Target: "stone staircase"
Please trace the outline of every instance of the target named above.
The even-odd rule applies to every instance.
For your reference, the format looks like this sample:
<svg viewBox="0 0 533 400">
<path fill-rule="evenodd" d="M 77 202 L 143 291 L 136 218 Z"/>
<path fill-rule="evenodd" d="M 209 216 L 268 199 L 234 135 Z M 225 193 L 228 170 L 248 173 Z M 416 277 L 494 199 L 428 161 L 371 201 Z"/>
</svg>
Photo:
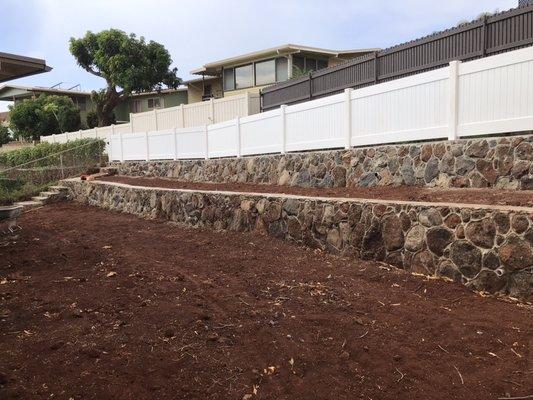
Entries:
<svg viewBox="0 0 533 400">
<path fill-rule="evenodd" d="M 61 201 L 67 197 L 68 191 L 68 187 L 57 185 L 59 186 L 51 186 L 47 191 L 41 192 L 38 196 L 34 196 L 31 200 L 27 201 L 16 202 L 14 205 L 17 206 L 22 206 L 25 211 L 35 208 L 40 207 L 46 204 Z"/>
</svg>

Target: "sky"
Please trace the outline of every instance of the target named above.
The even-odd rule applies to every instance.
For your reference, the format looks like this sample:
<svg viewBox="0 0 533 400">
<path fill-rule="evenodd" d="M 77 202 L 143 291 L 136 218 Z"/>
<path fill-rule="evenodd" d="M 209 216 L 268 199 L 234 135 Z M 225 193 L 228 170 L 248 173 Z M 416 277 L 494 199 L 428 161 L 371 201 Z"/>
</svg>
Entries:
<svg viewBox="0 0 533 400">
<path fill-rule="evenodd" d="M 102 79 L 91 75 L 78 66 L 68 49 L 68 39 L 81 37 L 89 30 L 95 32 L 111 28 L 119 29 L 163 44 L 170 53 L 179 76 L 184 79 L 191 78 L 189 71 L 209 62 L 288 43 L 333 49 L 384 48 L 405 42 L 455 25 L 460 21 L 474 19 L 484 11 L 507 10 L 517 5 L 518 0 L 376 0 L 369 1 L 347 0 L 145 0 L 1 0 L 2 17 L 0 21 L 0 51 L 44 59 L 54 69 L 50 72 L 9 82 L 13 84 L 49 87 L 61 82 L 62 89 L 80 84 L 83 91 L 88 91 L 104 87 L 105 83 Z M 0 101 L 0 112 L 6 110 L 9 103 Z"/>
</svg>

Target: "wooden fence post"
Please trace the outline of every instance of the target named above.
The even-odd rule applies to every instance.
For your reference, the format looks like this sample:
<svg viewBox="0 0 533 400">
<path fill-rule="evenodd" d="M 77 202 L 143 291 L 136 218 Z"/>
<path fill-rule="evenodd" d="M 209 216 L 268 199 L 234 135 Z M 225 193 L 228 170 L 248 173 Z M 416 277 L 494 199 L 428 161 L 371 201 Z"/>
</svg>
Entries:
<svg viewBox="0 0 533 400">
<path fill-rule="evenodd" d="M 285 154 L 286 152 L 286 105 L 281 105 L 280 108 L 281 129 L 281 142 L 282 140 L 281 147 L 281 154 Z"/>
<path fill-rule="evenodd" d="M 312 98 L 312 72 L 309 72 L 308 75 L 308 87 L 309 95 L 308 97 L 310 101 Z"/>
<path fill-rule="evenodd" d="M 448 127 L 448 140 L 454 140 L 458 139 L 457 128 L 458 130 L 458 84 L 460 61 L 451 61 L 449 65 L 449 88 Z"/>
<path fill-rule="evenodd" d="M 351 99 L 353 89 L 348 87 L 345 91 L 345 132 L 346 140 L 345 149 L 351 149 L 352 126 Z"/>
</svg>

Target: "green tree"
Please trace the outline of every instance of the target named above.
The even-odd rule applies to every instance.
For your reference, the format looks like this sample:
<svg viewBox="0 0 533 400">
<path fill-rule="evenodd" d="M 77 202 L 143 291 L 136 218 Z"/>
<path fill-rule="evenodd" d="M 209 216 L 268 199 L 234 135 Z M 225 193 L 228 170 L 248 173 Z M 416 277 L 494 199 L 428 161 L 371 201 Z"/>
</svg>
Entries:
<svg viewBox="0 0 533 400">
<path fill-rule="evenodd" d="M 5 144 L 9 143 L 11 139 L 9 131 L 7 127 L 3 125 L 0 124 L 0 147 Z"/>
<path fill-rule="evenodd" d="M 84 37 L 79 39 L 70 38 L 70 50 L 79 65 L 91 74 L 105 79 L 107 85 L 106 89 L 92 92 L 92 98 L 95 104 L 99 122 L 99 126 L 106 126 L 112 123 L 114 108 L 129 97 L 131 93 L 160 90 L 165 86 L 169 88 L 177 88 L 182 81 L 177 76 L 177 68 L 170 69 L 172 59 L 164 46 L 153 41 L 147 43 L 142 36 L 137 38 L 135 34 L 128 35 L 121 30 L 111 29 L 95 33 L 88 31 Z"/>
<path fill-rule="evenodd" d="M 40 136 L 45 136 L 53 134 L 78 130 L 81 126 L 80 111 L 69 97 L 63 96 L 52 96 L 44 94 L 35 99 L 27 99 L 10 106 L 10 125 L 15 137 L 30 140 L 38 140 Z"/>
</svg>

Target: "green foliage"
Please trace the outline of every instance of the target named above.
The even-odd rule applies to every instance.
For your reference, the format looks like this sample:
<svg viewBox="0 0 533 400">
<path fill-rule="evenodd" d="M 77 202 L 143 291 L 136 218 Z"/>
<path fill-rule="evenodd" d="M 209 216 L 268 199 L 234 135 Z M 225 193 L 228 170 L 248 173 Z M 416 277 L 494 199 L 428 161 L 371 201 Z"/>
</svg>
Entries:
<svg viewBox="0 0 533 400">
<path fill-rule="evenodd" d="M 0 146 L 1 146 L 10 142 L 11 139 L 9 131 L 7 127 L 2 125 L 0 125 Z"/>
<path fill-rule="evenodd" d="M 80 66 L 90 73 L 106 80 L 107 88 L 101 91 L 92 93 L 92 98 L 96 105 L 100 127 L 111 123 L 113 109 L 132 93 L 159 90 L 165 86 L 169 88 L 177 88 L 182 81 L 177 76 L 177 68 L 170 68 L 172 61 L 170 55 L 163 45 L 152 41 L 146 42 L 143 36 L 137 38 L 135 34 L 128 35 L 124 32 L 116 29 L 110 29 L 95 33 L 88 31 L 84 37 L 78 39 L 70 38 L 70 51 Z"/>
<path fill-rule="evenodd" d="M 312 71 L 313 70 L 307 69 L 302 69 L 296 66 L 293 66 L 293 74 L 292 78 L 298 78 L 309 75 Z"/>
<path fill-rule="evenodd" d="M 31 165 L 34 167 L 39 166 L 57 165 L 59 158 L 57 153 L 69 150 L 69 157 L 73 159 L 99 158 L 102 154 L 105 147 L 105 141 L 98 139 L 82 139 L 61 143 L 52 143 L 44 142 L 32 147 L 19 149 L 0 154 L 0 165 L 6 167 L 12 167 L 32 161 L 44 158 L 44 159 Z"/>
<path fill-rule="evenodd" d="M 30 182 L 26 182 L 19 180 L 3 179 L 0 175 L 0 205 L 9 205 L 15 202 L 27 200 L 43 191 L 45 191 L 48 186 L 54 184 L 52 183 L 45 185 L 36 185 Z"/>
<path fill-rule="evenodd" d="M 14 133 L 15 137 L 30 140 L 37 140 L 42 136 L 65 132 L 78 130 L 81 126 L 81 122 L 79 110 L 68 96 L 45 95 L 43 94 L 36 99 L 26 99 L 10 107 L 10 126 Z"/>
<path fill-rule="evenodd" d="M 90 129 L 97 127 L 98 127 L 98 116 L 96 111 L 94 110 L 92 110 L 88 112 L 86 117 L 87 123 L 87 127 Z"/>
</svg>

